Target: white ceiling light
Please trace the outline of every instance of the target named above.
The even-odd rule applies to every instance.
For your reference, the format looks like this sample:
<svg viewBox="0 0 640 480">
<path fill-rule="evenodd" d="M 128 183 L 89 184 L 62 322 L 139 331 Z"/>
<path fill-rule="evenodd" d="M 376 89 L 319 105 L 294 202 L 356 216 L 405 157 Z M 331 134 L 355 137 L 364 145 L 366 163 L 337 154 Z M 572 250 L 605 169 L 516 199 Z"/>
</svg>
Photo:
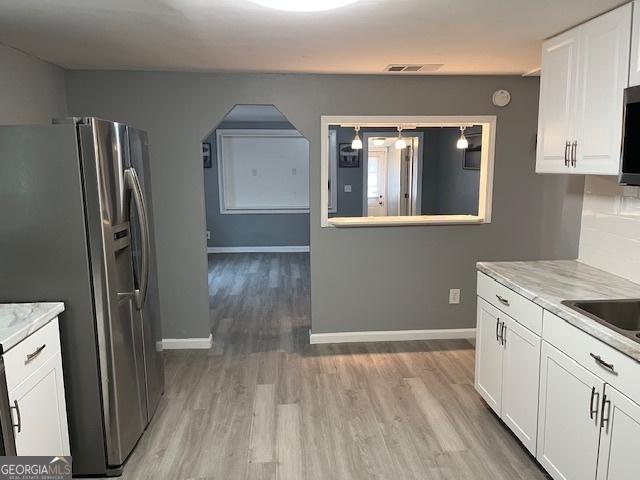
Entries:
<svg viewBox="0 0 640 480">
<path fill-rule="evenodd" d="M 360 140 L 359 132 L 360 128 L 361 127 L 357 126 L 355 128 L 356 134 L 353 140 L 351 145 L 352 149 L 357 150 L 359 150 L 363 148 L 363 144 L 361 138 Z"/>
<path fill-rule="evenodd" d="M 466 127 L 462 126 L 464 127 L 460 127 L 461 135 L 459 139 L 458 138 L 457 143 L 456 145 L 458 149 L 467 149 L 468 147 L 468 141 L 465 136 L 464 133 Z"/>
<path fill-rule="evenodd" d="M 407 144 L 402 135 L 402 127 L 397 127 L 398 131 L 398 137 L 395 143 L 395 148 L 399 150 L 407 147 Z"/>
<path fill-rule="evenodd" d="M 340 8 L 355 2 L 358 0 L 250 0 L 254 3 L 266 7 L 285 11 L 304 12 L 322 11 Z"/>
<path fill-rule="evenodd" d="M 385 143 L 385 138 L 374 138 L 373 141 L 374 146 L 383 146 Z"/>
</svg>

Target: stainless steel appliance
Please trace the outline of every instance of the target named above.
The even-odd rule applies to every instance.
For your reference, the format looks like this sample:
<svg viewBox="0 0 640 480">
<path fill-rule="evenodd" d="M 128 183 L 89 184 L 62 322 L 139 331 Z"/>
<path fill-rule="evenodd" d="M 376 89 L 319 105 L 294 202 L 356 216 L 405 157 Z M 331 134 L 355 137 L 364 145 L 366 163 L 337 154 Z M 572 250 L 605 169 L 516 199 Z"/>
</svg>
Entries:
<svg viewBox="0 0 640 480">
<path fill-rule="evenodd" d="M 154 241 L 149 174 L 150 163 L 146 133 L 123 124 L 94 118 L 75 118 L 56 122 L 52 125 L 0 127 L 0 301 L 65 301 L 66 309 L 60 320 L 63 361 L 74 475 L 118 475 L 155 411 L 163 390 L 163 369 Z"/>
<path fill-rule="evenodd" d="M 630 185 L 640 185 L 640 86 L 636 86 L 625 89 L 624 100 L 624 122 L 622 148 L 621 172 L 619 179 L 620 183 Z"/>
</svg>

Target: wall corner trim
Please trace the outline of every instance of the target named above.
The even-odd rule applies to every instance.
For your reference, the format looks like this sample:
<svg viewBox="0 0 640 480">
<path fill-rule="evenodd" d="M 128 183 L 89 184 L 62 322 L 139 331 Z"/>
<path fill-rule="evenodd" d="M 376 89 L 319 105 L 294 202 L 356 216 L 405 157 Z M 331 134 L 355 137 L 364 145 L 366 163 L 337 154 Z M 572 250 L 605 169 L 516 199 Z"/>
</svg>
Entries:
<svg viewBox="0 0 640 480">
<path fill-rule="evenodd" d="M 213 336 L 211 333 L 208 337 L 198 338 L 184 338 L 172 339 L 166 338 L 162 339 L 162 349 L 165 350 L 199 349 L 208 349 L 212 347 L 213 341 Z"/>
<path fill-rule="evenodd" d="M 211 254 L 214 253 L 282 253 L 305 252 L 309 252 L 311 247 L 307 246 L 250 246 L 228 247 L 207 247 L 207 253 Z"/>
<path fill-rule="evenodd" d="M 394 341 L 458 339 L 470 339 L 475 338 L 476 328 L 464 328 L 462 329 L 436 329 L 414 330 L 374 331 L 345 332 L 325 333 L 312 333 L 310 330 L 310 344 L 346 343 L 351 342 L 375 342 Z"/>
</svg>

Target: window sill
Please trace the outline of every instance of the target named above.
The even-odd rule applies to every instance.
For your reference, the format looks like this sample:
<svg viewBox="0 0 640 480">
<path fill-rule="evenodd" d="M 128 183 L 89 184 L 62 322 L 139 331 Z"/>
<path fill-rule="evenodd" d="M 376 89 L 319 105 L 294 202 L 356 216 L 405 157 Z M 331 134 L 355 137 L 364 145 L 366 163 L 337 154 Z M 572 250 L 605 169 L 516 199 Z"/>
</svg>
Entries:
<svg viewBox="0 0 640 480">
<path fill-rule="evenodd" d="M 491 223 L 480 216 L 462 215 L 425 215 L 423 216 L 399 216 L 377 217 L 337 217 L 329 218 L 327 222 L 329 227 L 375 227 L 398 226 L 437 225 L 453 225 L 480 224 Z"/>
</svg>

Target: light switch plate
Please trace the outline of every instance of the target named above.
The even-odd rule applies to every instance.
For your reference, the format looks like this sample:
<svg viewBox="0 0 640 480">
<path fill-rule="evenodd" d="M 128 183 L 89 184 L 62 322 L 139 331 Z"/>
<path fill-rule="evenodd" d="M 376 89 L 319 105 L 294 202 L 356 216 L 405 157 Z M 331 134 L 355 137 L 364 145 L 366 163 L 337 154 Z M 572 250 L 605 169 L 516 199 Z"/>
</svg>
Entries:
<svg viewBox="0 0 640 480">
<path fill-rule="evenodd" d="M 450 289 L 449 292 L 449 304 L 459 304 L 460 302 L 460 289 Z"/>
<path fill-rule="evenodd" d="M 208 231 L 206 233 L 206 239 L 209 240 L 211 239 L 211 233 L 212 232 Z"/>
</svg>

